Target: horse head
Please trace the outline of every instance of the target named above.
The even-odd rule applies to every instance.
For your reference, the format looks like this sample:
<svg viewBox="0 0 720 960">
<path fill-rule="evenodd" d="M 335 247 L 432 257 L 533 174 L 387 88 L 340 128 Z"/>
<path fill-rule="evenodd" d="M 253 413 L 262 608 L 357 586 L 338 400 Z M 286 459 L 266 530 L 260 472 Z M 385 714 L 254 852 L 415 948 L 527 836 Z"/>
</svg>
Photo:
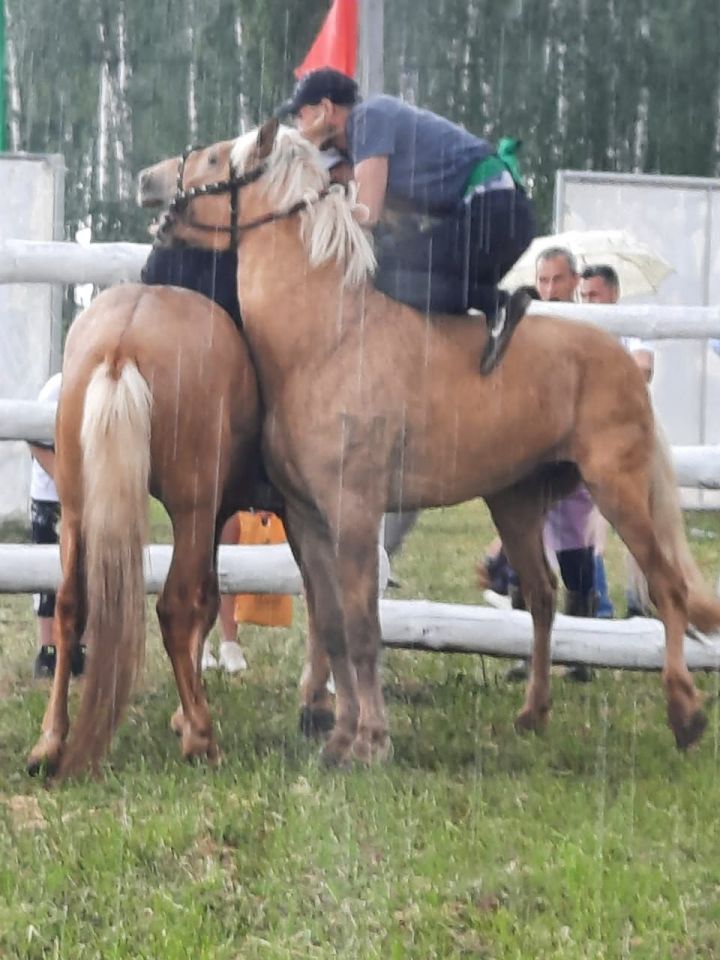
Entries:
<svg viewBox="0 0 720 960">
<path fill-rule="evenodd" d="M 352 285 L 360 283 L 374 268 L 375 262 L 370 241 L 354 218 L 355 198 L 354 184 L 349 188 L 330 184 L 330 175 L 319 150 L 293 128 L 279 125 L 274 118 L 260 128 L 236 139 L 190 150 L 181 158 L 171 158 L 141 172 L 139 179 L 139 200 L 144 207 L 169 203 L 168 214 L 160 229 L 161 236 L 195 246 L 220 248 L 220 237 L 230 234 L 229 245 L 240 243 L 244 234 L 277 221 L 299 217 L 301 236 L 312 267 L 333 260 L 345 266 L 345 281 Z"/>
<path fill-rule="evenodd" d="M 216 248 L 221 244 L 223 236 L 231 232 L 233 222 L 226 195 L 231 195 L 235 189 L 230 157 L 235 140 L 226 140 L 204 147 L 190 147 L 180 156 L 168 158 L 140 171 L 138 178 L 138 202 L 145 208 L 166 207 L 167 212 L 159 231 L 161 238 L 166 234 L 168 239 L 185 242 L 195 246 Z"/>
</svg>

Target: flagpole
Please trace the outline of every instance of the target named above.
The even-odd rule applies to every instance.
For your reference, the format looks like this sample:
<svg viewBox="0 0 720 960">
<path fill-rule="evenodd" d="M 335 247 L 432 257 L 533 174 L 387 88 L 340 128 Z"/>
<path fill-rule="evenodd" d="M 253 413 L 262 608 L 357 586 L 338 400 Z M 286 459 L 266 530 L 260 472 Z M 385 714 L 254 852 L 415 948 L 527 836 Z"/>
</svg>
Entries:
<svg viewBox="0 0 720 960">
<path fill-rule="evenodd" d="M 358 80 L 362 95 L 366 97 L 384 92 L 384 0 L 359 0 Z"/>
</svg>

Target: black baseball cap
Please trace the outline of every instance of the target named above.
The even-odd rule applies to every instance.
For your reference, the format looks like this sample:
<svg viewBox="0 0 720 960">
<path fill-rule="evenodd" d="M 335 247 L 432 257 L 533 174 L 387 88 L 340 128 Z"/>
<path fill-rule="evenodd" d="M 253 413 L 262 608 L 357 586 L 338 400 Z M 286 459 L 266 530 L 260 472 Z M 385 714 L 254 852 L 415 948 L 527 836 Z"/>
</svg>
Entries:
<svg viewBox="0 0 720 960">
<path fill-rule="evenodd" d="M 360 100 L 359 89 L 355 80 L 343 73 L 333 68 L 321 68 L 305 74 L 298 82 L 292 97 L 280 106 L 274 115 L 280 118 L 297 114 L 303 106 L 319 104 L 323 99 L 329 99 L 332 103 L 342 106 L 352 106 Z"/>
</svg>

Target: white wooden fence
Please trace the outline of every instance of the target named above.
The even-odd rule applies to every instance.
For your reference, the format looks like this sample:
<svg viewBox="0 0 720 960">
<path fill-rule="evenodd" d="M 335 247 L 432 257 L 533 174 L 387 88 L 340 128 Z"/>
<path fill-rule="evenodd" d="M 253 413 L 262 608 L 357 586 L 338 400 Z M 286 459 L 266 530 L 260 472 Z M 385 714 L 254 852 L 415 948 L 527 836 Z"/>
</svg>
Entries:
<svg viewBox="0 0 720 960">
<path fill-rule="evenodd" d="M 529 613 L 488 608 L 414 601 L 381 600 L 382 637 L 385 645 L 429 650 L 483 653 L 496 656 L 529 656 L 532 638 Z M 137 279 L 150 247 L 145 245 L 44 243 L 8 240 L 0 243 L 0 283 L 93 283 L 101 286 Z M 664 637 L 661 623 L 650 619 L 625 621 L 584 620 L 557 615 L 553 632 L 553 661 L 578 662 L 622 668 L 656 670 L 662 667 Z M 720 337 L 720 308 L 691 308 L 628 305 L 608 306 L 533 302 L 530 313 L 560 316 L 595 323 L 612 333 L 646 339 Z M 299 573 L 286 546 L 220 548 L 219 560 L 221 588 L 224 592 L 300 592 Z M 60 572 L 57 546 L 0 545 L 0 593 L 52 589 L 57 585 Z M 33 402 L 2 400 L 0 404 L 0 439 L 52 440 L 54 407 Z M 720 447 L 676 447 L 672 451 L 680 485 L 720 490 Z M 720 669 L 720 640 L 686 638 L 686 653 L 691 669 Z M 148 592 L 158 592 L 167 574 L 171 547 L 151 545 L 146 552 L 146 580 Z M 381 587 L 387 581 L 387 559 L 381 551 Z"/>
<path fill-rule="evenodd" d="M 54 437 L 55 405 L 30 401 L 0 400 L 0 441 L 9 440 L 23 440 L 41 442 L 52 442 Z M 720 445 L 712 446 L 677 446 L 672 448 L 673 462 L 680 486 L 702 489 L 720 489 Z"/>
<path fill-rule="evenodd" d="M 0 241 L 0 283 L 19 283 L 92 284 L 103 286 L 139 279 L 142 267 L 151 249 L 150 245 L 127 243 L 102 243 L 83 245 L 71 242 L 46 242 L 15 240 Z"/>
</svg>

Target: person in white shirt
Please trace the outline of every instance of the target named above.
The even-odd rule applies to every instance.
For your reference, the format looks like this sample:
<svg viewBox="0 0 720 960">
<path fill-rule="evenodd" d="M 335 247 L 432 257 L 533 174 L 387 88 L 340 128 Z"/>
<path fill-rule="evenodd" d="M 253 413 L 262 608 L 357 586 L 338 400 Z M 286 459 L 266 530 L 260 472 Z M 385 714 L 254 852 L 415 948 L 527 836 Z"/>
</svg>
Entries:
<svg viewBox="0 0 720 960">
<path fill-rule="evenodd" d="M 613 267 L 605 264 L 586 266 L 581 274 L 580 287 L 580 295 L 582 303 L 614 304 L 618 302 L 620 297 L 620 286 L 617 274 Z M 654 371 L 654 348 L 652 344 L 635 337 L 621 337 L 621 342 L 631 354 L 644 375 L 647 383 L 651 382 Z"/>
<path fill-rule="evenodd" d="M 58 544 L 58 525 L 60 518 L 60 504 L 54 480 L 55 453 L 53 446 L 39 443 L 28 443 L 32 457 L 30 496 L 30 507 L 32 542 L 39 544 Z M 34 605 L 37 618 L 37 651 L 32 674 L 37 679 L 51 678 L 55 672 L 56 654 L 53 636 L 53 624 L 55 609 L 55 594 L 51 592 L 42 592 L 34 596 Z M 57 373 L 48 380 L 39 393 L 38 401 L 48 403 L 57 403 L 61 385 L 61 374 Z M 75 676 L 83 674 L 85 649 L 80 647 L 73 652 L 70 669 Z"/>
</svg>

